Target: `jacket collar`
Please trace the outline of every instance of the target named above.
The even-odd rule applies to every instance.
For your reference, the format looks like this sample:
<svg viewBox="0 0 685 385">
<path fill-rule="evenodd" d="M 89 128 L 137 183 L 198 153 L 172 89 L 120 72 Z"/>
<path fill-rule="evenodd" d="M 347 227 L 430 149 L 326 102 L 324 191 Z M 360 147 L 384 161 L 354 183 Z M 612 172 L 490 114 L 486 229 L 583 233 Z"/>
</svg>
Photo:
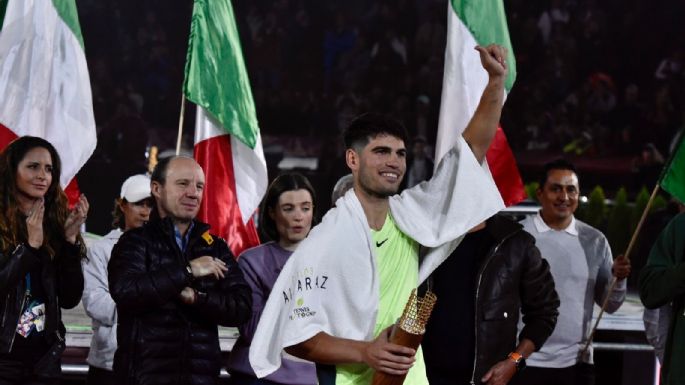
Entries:
<svg viewBox="0 0 685 385">
<path fill-rule="evenodd" d="M 176 236 L 175 235 L 175 227 L 171 218 L 167 217 L 162 219 L 154 219 L 149 223 L 156 225 L 160 227 L 164 233 L 172 237 Z M 192 219 L 193 225 L 190 231 L 189 239 L 191 239 L 201 234 L 202 234 L 210 229 L 210 225 L 207 224 L 196 219 Z"/>
<path fill-rule="evenodd" d="M 487 225 L 486 228 L 497 243 L 519 231 L 524 227 L 517 222 L 502 215 L 495 215 L 486 220 Z"/>
<path fill-rule="evenodd" d="M 116 241 L 120 238 L 123 233 L 121 229 L 119 228 L 114 228 L 116 229 L 112 229 L 108 234 L 106 234 L 103 238 L 111 240 Z"/>
</svg>

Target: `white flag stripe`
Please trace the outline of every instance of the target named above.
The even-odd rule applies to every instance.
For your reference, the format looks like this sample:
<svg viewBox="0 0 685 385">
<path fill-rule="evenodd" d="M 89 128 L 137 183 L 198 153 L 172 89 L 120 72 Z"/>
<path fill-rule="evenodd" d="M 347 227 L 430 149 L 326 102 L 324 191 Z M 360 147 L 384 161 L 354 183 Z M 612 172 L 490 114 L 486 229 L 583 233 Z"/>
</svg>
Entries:
<svg viewBox="0 0 685 385">
<path fill-rule="evenodd" d="M 63 165 L 61 179 L 62 186 L 66 186 L 94 151 L 96 144 L 96 133 L 88 71 L 84 52 L 77 38 L 57 13 L 51 0 L 22 0 L 9 2 L 0 36 L 0 93 L 3 101 L 0 105 L 0 122 L 19 136 L 28 135 L 43 137 L 55 146 L 60 155 Z"/>
<path fill-rule="evenodd" d="M 445 56 L 444 73 L 438 131 L 435 152 L 436 166 L 442 157 L 456 142 L 458 135 L 462 134 L 475 111 L 481 96 L 488 82 L 488 76 L 481 63 L 479 53 L 474 49 L 479 44 L 467 27 L 455 12 L 450 2 L 448 2 L 448 29 L 447 44 Z"/>
<path fill-rule="evenodd" d="M 266 190 L 268 182 L 266 164 L 262 146 L 261 136 L 258 131 L 255 148 L 253 150 L 231 135 L 231 147 L 234 170 L 234 176 L 236 184 L 236 194 L 242 217 L 243 223 L 247 223 L 259 205 L 262 197 Z M 212 116 L 206 113 L 202 107 L 197 106 L 195 134 L 195 144 L 222 135 L 229 135 Z"/>
<path fill-rule="evenodd" d="M 266 191 L 268 183 L 266 163 L 262 147 L 261 135 L 258 133 L 254 151 L 235 137 L 231 136 L 231 142 L 233 154 L 234 171 L 236 182 L 236 191 L 244 224 L 250 219 L 259 205 Z"/>
</svg>

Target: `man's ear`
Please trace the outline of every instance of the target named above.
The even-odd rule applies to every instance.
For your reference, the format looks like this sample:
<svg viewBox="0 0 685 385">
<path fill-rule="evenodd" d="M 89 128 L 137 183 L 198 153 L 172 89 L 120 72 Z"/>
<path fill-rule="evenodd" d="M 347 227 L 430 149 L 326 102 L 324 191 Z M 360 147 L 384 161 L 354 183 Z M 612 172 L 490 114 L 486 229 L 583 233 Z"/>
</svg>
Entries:
<svg viewBox="0 0 685 385">
<path fill-rule="evenodd" d="M 151 184 L 151 193 L 158 201 L 161 197 L 161 191 L 162 186 L 159 182 L 155 181 L 152 181 Z"/>
<path fill-rule="evenodd" d="M 347 166 L 353 171 L 356 171 L 359 167 L 359 156 L 355 150 L 351 149 L 347 149 L 345 154 L 345 158 Z"/>
<path fill-rule="evenodd" d="M 541 200 L 541 196 L 542 198 L 544 186 L 539 186 L 535 191 L 536 197 L 539 203 Z"/>
</svg>

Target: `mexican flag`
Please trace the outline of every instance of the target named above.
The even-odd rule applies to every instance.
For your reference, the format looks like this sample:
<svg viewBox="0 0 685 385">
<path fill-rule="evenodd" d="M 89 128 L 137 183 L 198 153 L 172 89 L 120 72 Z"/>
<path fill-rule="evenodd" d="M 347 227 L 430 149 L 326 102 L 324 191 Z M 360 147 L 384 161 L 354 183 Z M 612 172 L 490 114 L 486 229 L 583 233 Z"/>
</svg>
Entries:
<svg viewBox="0 0 685 385">
<path fill-rule="evenodd" d="M 267 188 L 267 169 L 249 81 L 243 58 L 237 29 L 230 0 L 194 0 L 190 39 L 185 72 L 184 93 L 186 98 L 197 105 L 194 157 L 203 168 L 206 175 L 206 185 L 199 218 L 212 226 L 212 232 L 227 240 L 233 253 L 238 256 L 244 249 L 260 244 L 252 218 Z"/>
<path fill-rule="evenodd" d="M 506 47 L 509 52 L 507 62 L 509 70 L 505 84 L 505 93 L 510 91 L 516 77 L 516 66 L 512 46 L 510 41 L 504 8 L 502 0 L 450 0 L 448 6 L 448 30 L 441 104 L 435 157 L 437 166 L 438 161 L 455 143 L 459 135 L 464 131 L 478 104 L 482 93 L 488 81 L 488 76 L 481 64 L 479 54 L 473 48 L 478 45 L 485 46 L 495 43 Z M 494 179 L 507 206 L 518 203 L 526 198 L 524 187 L 512 152 L 502 129 L 498 127 L 494 140 L 487 154 L 487 160 Z"/>
<path fill-rule="evenodd" d="M 96 133 L 89 77 L 75 0 L 0 0 L 0 94 L 2 98 L 0 105 L 0 148 L 4 148 L 9 142 L 20 136 L 28 135 L 41 137 L 52 143 L 59 153 L 62 163 L 61 185 L 67 186 L 94 151 L 96 144 Z M 66 191 L 79 192 L 73 182 Z"/>
<path fill-rule="evenodd" d="M 685 133 L 681 132 L 678 140 L 678 144 L 674 149 L 669 160 L 663 170 L 659 180 L 659 184 L 662 189 L 666 191 L 674 197 L 681 203 L 685 203 Z"/>
</svg>

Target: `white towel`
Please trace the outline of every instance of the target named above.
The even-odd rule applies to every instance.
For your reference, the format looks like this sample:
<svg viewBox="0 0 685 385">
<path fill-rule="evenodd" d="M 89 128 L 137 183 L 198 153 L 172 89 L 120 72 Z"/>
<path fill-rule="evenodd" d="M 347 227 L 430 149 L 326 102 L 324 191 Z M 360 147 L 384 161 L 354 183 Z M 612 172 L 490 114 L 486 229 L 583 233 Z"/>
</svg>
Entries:
<svg viewBox="0 0 685 385">
<path fill-rule="evenodd" d="M 307 340 L 322 331 L 333 336 L 357 340 L 372 340 L 379 300 L 379 279 L 376 269 L 374 248 L 366 216 L 354 191 L 350 190 L 336 202 L 336 208 L 330 210 L 291 256 L 281 272 L 266 304 L 251 345 L 249 359 L 255 372 L 260 379 L 279 368 L 283 349 Z M 486 165 L 480 166 L 465 141 L 461 137 L 454 148 L 443 157 L 432 179 L 390 198 L 390 211 L 399 229 L 407 235 L 428 249 L 421 265 L 417 282 L 421 282 L 450 255 L 468 230 L 498 212 L 504 205 Z"/>
</svg>

